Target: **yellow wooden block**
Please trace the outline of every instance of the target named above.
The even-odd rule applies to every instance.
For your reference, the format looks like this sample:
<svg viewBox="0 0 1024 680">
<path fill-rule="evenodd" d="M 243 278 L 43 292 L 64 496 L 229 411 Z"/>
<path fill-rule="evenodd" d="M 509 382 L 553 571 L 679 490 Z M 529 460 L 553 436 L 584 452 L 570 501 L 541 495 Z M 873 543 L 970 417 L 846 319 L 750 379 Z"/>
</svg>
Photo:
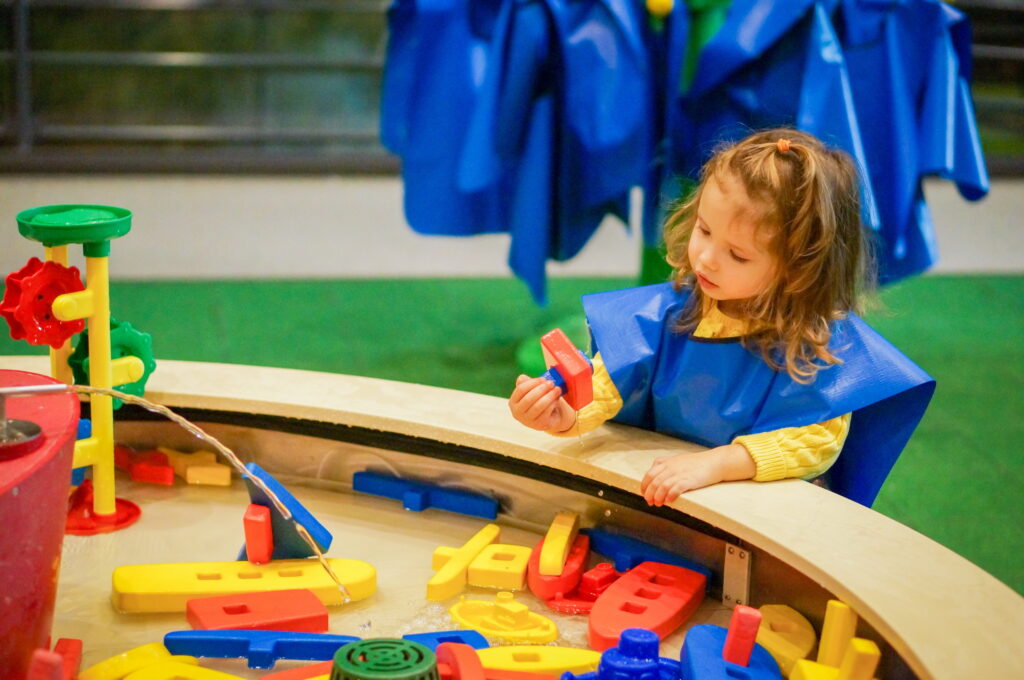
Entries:
<svg viewBox="0 0 1024 680">
<path fill-rule="evenodd" d="M 218 463 L 208 465 L 189 465 L 186 471 L 185 479 L 188 484 L 201 485 L 231 486 L 231 468 L 226 465 Z"/>
<path fill-rule="evenodd" d="M 556 576 L 561 575 L 571 547 L 579 531 L 579 515 L 571 512 L 560 512 L 554 518 L 545 537 L 539 558 L 539 570 L 542 575 Z"/>
<path fill-rule="evenodd" d="M 849 642 L 843 655 L 840 665 L 836 667 L 803 659 L 796 662 L 789 676 L 789 680 L 871 680 L 880 660 L 880 650 L 873 641 L 859 638 L 852 638 Z"/>
<path fill-rule="evenodd" d="M 107 659 L 79 672 L 77 676 L 80 680 L 121 680 L 133 672 L 153 664 L 172 660 L 176 660 L 182 663 L 195 665 L 199 662 L 194 657 L 182 656 L 172 656 L 162 643 L 157 642 L 144 645 Z"/>
<path fill-rule="evenodd" d="M 430 601 L 443 601 L 461 593 L 467 582 L 467 574 L 469 566 L 485 547 L 495 542 L 501 533 L 497 524 L 487 524 L 460 548 L 440 547 L 435 550 L 432 559 L 432 567 L 437 573 L 428 581 L 426 598 Z"/>
<path fill-rule="evenodd" d="M 777 662 L 783 675 L 788 675 L 797 660 L 806 658 L 812 651 L 817 640 L 815 631 L 811 623 L 797 611 L 786 605 L 770 604 L 759 607 L 762 617 L 757 635 L 756 642 L 765 648 Z"/>
<path fill-rule="evenodd" d="M 526 572 L 532 550 L 524 546 L 500 544 L 492 544 L 485 547 L 471 563 L 468 569 L 468 584 L 474 586 L 496 588 L 507 590 L 522 590 L 525 586 Z"/>
<path fill-rule="evenodd" d="M 567 671 L 577 675 L 597 670 L 602 653 L 593 650 L 542 645 L 512 645 L 486 648 L 477 650 L 482 666 L 487 669 L 519 671 L 559 676 Z"/>
<path fill-rule="evenodd" d="M 465 627 L 471 628 L 490 638 L 497 638 L 504 641 L 540 644 L 553 641 L 558 638 L 558 630 L 553 621 L 539 614 L 531 612 L 527 606 L 515 601 L 512 592 L 500 592 L 494 601 L 470 600 L 463 599 L 449 610 L 453 620 Z"/>
<path fill-rule="evenodd" d="M 125 680 L 245 680 L 239 676 L 193 665 L 186 664 L 174 660 L 156 663 L 134 672 L 125 678 Z"/>
<path fill-rule="evenodd" d="M 157 447 L 158 451 L 166 455 L 169 463 L 174 470 L 175 474 L 183 479 L 186 479 L 186 471 L 190 466 L 199 465 L 209 465 L 217 463 L 217 455 L 211 451 L 198 451 L 190 453 L 180 451 L 166 447 Z"/>
<path fill-rule="evenodd" d="M 848 645 L 855 636 L 858 618 L 855 612 L 846 604 L 837 600 L 828 600 L 821 633 L 817 658 L 818 663 L 835 667 L 839 666 Z"/>
<path fill-rule="evenodd" d="M 342 593 L 316 558 L 290 560 L 277 560 L 261 565 L 242 561 L 121 566 L 114 570 L 112 600 L 114 607 L 121 612 L 185 612 L 187 600 L 199 597 L 279 590 L 306 589 L 313 591 L 325 605 L 343 604 Z M 357 560 L 332 558 L 327 561 L 344 585 L 353 601 L 366 598 L 376 590 L 376 575 L 373 565 Z"/>
</svg>

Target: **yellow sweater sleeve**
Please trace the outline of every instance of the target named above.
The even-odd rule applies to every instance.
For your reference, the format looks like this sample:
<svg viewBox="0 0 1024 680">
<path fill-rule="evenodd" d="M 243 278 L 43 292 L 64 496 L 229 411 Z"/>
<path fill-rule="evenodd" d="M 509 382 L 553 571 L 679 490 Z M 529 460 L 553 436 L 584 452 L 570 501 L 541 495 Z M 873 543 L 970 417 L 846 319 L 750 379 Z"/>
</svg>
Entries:
<svg viewBox="0 0 1024 680">
<path fill-rule="evenodd" d="M 736 437 L 733 442 L 743 445 L 750 454 L 756 465 L 755 481 L 770 481 L 795 477 L 809 479 L 819 476 L 829 469 L 840 453 L 848 433 L 852 414 L 848 413 L 814 425 L 784 428 L 768 432 Z"/>
<path fill-rule="evenodd" d="M 593 392 L 593 401 L 578 412 L 575 424 L 567 430 L 562 432 L 549 432 L 556 436 L 574 437 L 590 432 L 615 416 L 622 408 L 623 402 L 599 353 L 592 358 L 593 374 L 592 378 Z"/>
</svg>

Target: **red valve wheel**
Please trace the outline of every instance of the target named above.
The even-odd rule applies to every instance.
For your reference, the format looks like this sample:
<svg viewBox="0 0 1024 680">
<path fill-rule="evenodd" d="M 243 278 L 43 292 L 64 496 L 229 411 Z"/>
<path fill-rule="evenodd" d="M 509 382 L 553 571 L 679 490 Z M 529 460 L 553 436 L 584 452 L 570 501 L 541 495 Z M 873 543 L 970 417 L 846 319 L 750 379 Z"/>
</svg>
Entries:
<svg viewBox="0 0 1024 680">
<path fill-rule="evenodd" d="M 85 320 L 62 321 L 54 317 L 52 307 L 54 299 L 63 294 L 85 290 L 77 267 L 66 267 L 52 261 L 42 262 L 37 258 L 32 258 L 23 268 L 6 276 L 6 290 L 0 305 L 0 313 L 8 322 L 11 337 L 16 340 L 23 339 L 34 345 L 49 345 L 54 348 L 60 348 L 69 338 L 85 329 Z"/>
</svg>

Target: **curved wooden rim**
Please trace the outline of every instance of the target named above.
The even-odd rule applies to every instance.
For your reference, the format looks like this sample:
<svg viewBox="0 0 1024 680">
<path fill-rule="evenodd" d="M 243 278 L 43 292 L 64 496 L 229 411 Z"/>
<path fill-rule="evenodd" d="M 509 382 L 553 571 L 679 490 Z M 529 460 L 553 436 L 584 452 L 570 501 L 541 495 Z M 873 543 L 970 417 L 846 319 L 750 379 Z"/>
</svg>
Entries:
<svg viewBox="0 0 1024 680">
<path fill-rule="evenodd" d="M 809 483 L 787 481 L 764 484 L 745 482 L 722 484 L 684 495 L 672 507 L 777 557 L 841 598 L 888 641 L 920 678 L 1012 677 L 1024 659 L 1020 640 L 1024 625 L 1024 599 L 1000 581 L 958 555 L 912 529 Z M 296 370 L 163 360 L 150 380 L 146 398 L 170 407 L 232 412 L 300 419 L 388 432 L 482 450 L 541 467 L 554 469 L 633 493 L 653 458 L 699 447 L 647 431 L 609 424 L 583 438 L 557 438 L 525 429 L 511 418 L 503 399 L 451 390 L 359 377 Z M 46 372 L 49 365 L 45 357 L 0 357 L 0 368 Z"/>
</svg>

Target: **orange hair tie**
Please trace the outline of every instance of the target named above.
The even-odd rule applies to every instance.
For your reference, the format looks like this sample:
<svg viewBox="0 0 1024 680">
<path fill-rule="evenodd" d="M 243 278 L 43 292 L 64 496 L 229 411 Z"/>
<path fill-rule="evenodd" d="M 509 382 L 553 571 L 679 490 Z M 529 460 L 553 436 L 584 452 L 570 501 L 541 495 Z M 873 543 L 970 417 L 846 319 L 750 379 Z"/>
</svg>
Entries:
<svg viewBox="0 0 1024 680">
<path fill-rule="evenodd" d="M 777 143 L 777 148 L 780 153 L 787 153 L 790 149 L 790 140 L 784 138 L 780 138 Z"/>
</svg>

